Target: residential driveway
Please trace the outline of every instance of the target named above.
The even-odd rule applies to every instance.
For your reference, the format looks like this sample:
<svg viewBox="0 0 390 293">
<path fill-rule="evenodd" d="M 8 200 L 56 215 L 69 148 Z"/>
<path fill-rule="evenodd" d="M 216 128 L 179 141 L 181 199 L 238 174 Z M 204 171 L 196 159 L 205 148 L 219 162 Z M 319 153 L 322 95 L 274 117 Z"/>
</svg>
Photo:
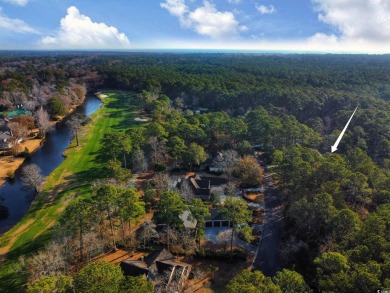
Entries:
<svg viewBox="0 0 390 293">
<path fill-rule="evenodd" d="M 221 233 L 227 231 L 231 232 L 231 228 L 227 227 L 217 227 L 213 228 L 209 227 L 210 228 L 205 228 L 205 238 L 215 244 L 217 244 L 217 236 Z M 257 250 L 257 246 L 252 245 L 238 238 L 236 233 L 235 232 L 234 240 L 234 244 L 235 246 L 239 246 L 245 250 L 247 251 L 255 254 Z"/>
<path fill-rule="evenodd" d="M 231 228 L 227 227 L 208 227 L 206 228 L 205 229 L 205 238 L 210 241 L 214 243 L 215 244 L 217 244 L 217 239 L 216 241 L 218 234 L 228 230 L 231 230 Z"/>
</svg>

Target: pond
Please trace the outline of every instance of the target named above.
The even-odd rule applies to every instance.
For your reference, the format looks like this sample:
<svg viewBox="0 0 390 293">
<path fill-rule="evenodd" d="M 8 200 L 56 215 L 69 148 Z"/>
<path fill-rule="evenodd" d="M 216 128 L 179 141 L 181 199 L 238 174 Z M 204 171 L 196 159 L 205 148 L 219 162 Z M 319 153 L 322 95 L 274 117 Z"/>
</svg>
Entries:
<svg viewBox="0 0 390 293">
<path fill-rule="evenodd" d="M 15 173 L 15 180 L 12 182 L 6 182 L 0 189 L 0 196 L 3 200 L 2 204 L 8 208 L 9 215 L 6 219 L 0 220 L 0 235 L 6 232 L 19 222 L 23 216 L 27 213 L 34 198 L 34 191 L 28 191 L 22 188 L 20 180 L 21 170 L 25 165 L 32 163 L 37 164 L 41 169 L 45 176 L 49 175 L 52 171 L 62 163 L 64 159 L 62 155 L 72 140 L 72 135 L 70 130 L 66 123 L 66 121 L 76 113 L 83 113 L 88 116 L 95 112 L 102 104 L 101 100 L 94 95 L 87 95 L 87 96 L 83 104 L 78 107 L 74 112 L 56 125 L 54 131 L 48 134 L 44 142 L 43 146 L 33 153 L 29 159 L 26 159 L 19 169 Z"/>
</svg>

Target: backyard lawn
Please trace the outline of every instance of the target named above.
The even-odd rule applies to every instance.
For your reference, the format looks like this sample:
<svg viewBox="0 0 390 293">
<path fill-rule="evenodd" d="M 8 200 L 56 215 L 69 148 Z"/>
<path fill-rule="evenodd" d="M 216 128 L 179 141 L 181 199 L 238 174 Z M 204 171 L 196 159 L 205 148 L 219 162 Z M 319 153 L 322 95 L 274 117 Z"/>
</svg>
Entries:
<svg viewBox="0 0 390 293">
<path fill-rule="evenodd" d="M 16 292 L 25 280 L 25 276 L 17 272 L 17 266 L 19 257 L 35 251 L 43 246 L 52 238 L 52 228 L 56 223 L 61 213 L 74 196 L 89 195 L 91 181 L 108 176 L 104 170 L 104 165 L 100 157 L 100 140 L 107 131 L 122 131 L 134 127 L 139 127 L 143 124 L 134 120 L 139 111 L 139 98 L 135 93 L 115 91 L 116 92 L 104 92 L 103 106 L 92 115 L 89 124 L 83 128 L 79 136 L 80 146 L 76 147 L 73 141 L 66 152 L 66 160 L 48 176 L 43 186 L 42 191 L 33 203 L 29 211 L 18 224 L 0 238 L 0 286 L 1 292 Z"/>
</svg>

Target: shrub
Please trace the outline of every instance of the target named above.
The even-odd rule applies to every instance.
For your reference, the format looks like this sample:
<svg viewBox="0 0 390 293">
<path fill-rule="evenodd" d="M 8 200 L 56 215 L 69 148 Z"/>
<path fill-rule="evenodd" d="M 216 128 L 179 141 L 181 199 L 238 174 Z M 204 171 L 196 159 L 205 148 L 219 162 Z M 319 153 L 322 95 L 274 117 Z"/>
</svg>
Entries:
<svg viewBox="0 0 390 293">
<path fill-rule="evenodd" d="M 28 158 L 32 155 L 31 154 L 28 148 L 26 146 L 23 153 L 22 152 L 23 157 Z"/>
<path fill-rule="evenodd" d="M 154 165 L 154 168 L 156 172 L 161 172 L 166 170 L 166 166 L 164 164 L 158 163 Z"/>
</svg>

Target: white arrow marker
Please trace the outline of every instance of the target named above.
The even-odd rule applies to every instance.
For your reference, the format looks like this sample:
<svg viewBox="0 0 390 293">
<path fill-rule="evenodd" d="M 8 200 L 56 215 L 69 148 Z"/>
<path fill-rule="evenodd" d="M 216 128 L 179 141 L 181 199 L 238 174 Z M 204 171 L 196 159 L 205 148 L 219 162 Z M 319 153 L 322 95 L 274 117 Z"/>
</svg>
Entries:
<svg viewBox="0 0 390 293">
<path fill-rule="evenodd" d="M 332 153 L 336 151 L 337 150 L 337 146 L 338 146 L 344 134 L 348 127 L 348 126 L 352 119 L 358 107 L 359 106 L 357 106 L 347 123 L 346 125 L 340 134 L 338 138 L 333 146 L 331 146 L 331 151 Z"/>
</svg>

